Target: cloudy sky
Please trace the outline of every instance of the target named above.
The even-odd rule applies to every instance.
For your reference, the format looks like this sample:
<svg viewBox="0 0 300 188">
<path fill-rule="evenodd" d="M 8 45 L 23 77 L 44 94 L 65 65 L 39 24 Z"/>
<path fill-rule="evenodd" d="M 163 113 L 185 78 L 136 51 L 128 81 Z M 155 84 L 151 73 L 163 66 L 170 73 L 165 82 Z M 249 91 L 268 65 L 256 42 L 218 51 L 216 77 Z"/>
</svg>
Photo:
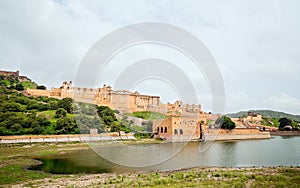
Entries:
<svg viewBox="0 0 300 188">
<path fill-rule="evenodd" d="M 300 115 L 300 91 L 299 87 L 300 77 L 300 15 L 299 10 L 300 4 L 299 0 L 257 0 L 241 1 L 237 0 L 219 1 L 190 0 L 148 1 L 139 0 L 119 1 L 114 0 L 104 1 L 94 1 L 34 0 L 30 1 L 24 0 L 0 0 L 0 69 L 9 70 L 20 70 L 21 74 L 27 75 L 39 84 L 45 85 L 49 88 L 60 86 L 63 80 L 74 80 L 79 67 L 86 54 L 96 42 L 107 34 L 123 26 L 144 22 L 157 22 L 171 24 L 187 30 L 204 43 L 216 61 L 223 76 L 226 93 L 226 112 L 233 112 L 251 109 L 269 109 L 283 111 Z M 183 54 L 173 51 L 164 46 L 146 44 L 142 46 L 136 46 L 115 56 L 108 67 L 103 79 L 99 81 L 99 85 L 105 83 L 114 85 L 115 75 L 121 72 L 134 61 L 150 58 L 164 59 L 175 64 L 187 74 L 190 79 L 198 85 L 199 99 L 205 111 L 211 111 L 212 103 L 210 90 L 204 75 L 196 76 L 200 74 L 191 67 L 179 64 L 186 60 Z M 148 79 L 136 83 L 130 88 L 145 93 L 161 95 L 164 102 L 169 101 L 174 102 L 179 95 L 171 85 L 161 80 Z M 118 62 L 122 62 L 123 68 L 118 66 Z M 112 69 L 116 72 L 108 74 Z"/>
</svg>

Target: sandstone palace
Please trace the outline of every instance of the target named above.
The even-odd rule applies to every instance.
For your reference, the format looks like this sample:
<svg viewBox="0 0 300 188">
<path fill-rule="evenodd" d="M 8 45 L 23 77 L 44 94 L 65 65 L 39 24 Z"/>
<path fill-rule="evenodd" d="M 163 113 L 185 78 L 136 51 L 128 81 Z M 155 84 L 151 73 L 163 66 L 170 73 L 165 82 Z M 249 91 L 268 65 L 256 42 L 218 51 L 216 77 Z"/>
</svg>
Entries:
<svg viewBox="0 0 300 188">
<path fill-rule="evenodd" d="M 199 139 L 201 129 L 203 129 L 200 124 L 206 124 L 207 117 L 212 115 L 202 111 L 201 106 L 193 104 L 191 105 L 178 101 L 172 104 L 170 103 L 164 104 L 160 102 L 160 97 L 158 96 L 144 95 L 137 92 L 133 92 L 125 90 L 113 90 L 112 87 L 104 85 L 102 88 L 87 88 L 73 87 L 71 81 L 69 82 L 63 82 L 63 85 L 59 88 L 53 88 L 50 90 L 28 89 L 26 90 L 26 94 L 32 96 L 46 96 L 60 99 L 69 97 L 81 102 L 91 103 L 103 106 L 108 106 L 112 109 L 117 110 L 123 113 L 128 113 L 140 111 L 146 111 L 159 112 L 165 114 L 166 118 L 163 120 L 157 120 L 153 121 L 153 131 L 157 137 L 165 139 L 174 139 L 174 137 L 179 137 L 184 140 Z"/>
<path fill-rule="evenodd" d="M 160 103 L 160 97 L 158 96 L 143 95 L 137 92 L 132 92 L 125 90 L 119 90 L 115 91 L 109 86 L 104 85 L 102 88 L 87 88 L 73 87 L 71 81 L 69 82 L 63 82 L 63 85 L 59 88 L 53 88 L 50 90 L 28 89 L 26 91 L 26 95 L 37 96 L 44 96 L 56 98 L 60 99 L 65 98 L 72 98 L 77 101 L 96 104 L 96 105 L 107 106 L 115 110 L 118 110 L 125 113 L 139 111 L 150 111 L 163 112 L 166 106 Z"/>
</svg>

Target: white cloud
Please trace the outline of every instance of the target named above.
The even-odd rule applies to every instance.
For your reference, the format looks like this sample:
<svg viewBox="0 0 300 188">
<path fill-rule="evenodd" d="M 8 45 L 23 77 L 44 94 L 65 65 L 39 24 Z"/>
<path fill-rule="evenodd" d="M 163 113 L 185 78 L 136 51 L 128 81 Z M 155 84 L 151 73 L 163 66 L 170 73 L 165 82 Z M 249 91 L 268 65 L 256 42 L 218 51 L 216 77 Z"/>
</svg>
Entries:
<svg viewBox="0 0 300 188">
<path fill-rule="evenodd" d="M 263 105 L 267 108 L 273 109 L 279 111 L 283 111 L 291 113 L 295 113 L 299 114 L 300 101 L 299 98 L 294 97 L 289 95 L 285 93 L 281 93 L 278 95 L 270 96 L 262 101 L 262 105 Z"/>
<path fill-rule="evenodd" d="M 39 83 L 57 87 L 64 80 L 73 80 L 78 66 L 84 55 L 95 42 L 109 32 L 125 25 L 146 21 L 163 22 L 176 25 L 185 28 L 204 42 L 215 57 L 220 66 L 224 79 L 228 96 L 227 101 L 229 111 L 236 111 L 251 108 L 273 108 L 299 114 L 299 97 L 290 96 L 300 96 L 300 88 L 296 87 L 300 81 L 300 24 L 300 14 L 298 10 L 300 2 L 296 0 L 284 1 L 263 0 L 245 1 L 178 1 L 169 0 L 161 1 L 145 1 L 141 0 L 125 1 L 118 0 L 106 1 L 53 1 L 25 0 L 21 1 L 13 0 L 1 0 L 0 5 L 0 69 L 13 70 L 19 70 Z M 209 93 L 203 93 L 203 96 L 209 96 Z"/>
</svg>

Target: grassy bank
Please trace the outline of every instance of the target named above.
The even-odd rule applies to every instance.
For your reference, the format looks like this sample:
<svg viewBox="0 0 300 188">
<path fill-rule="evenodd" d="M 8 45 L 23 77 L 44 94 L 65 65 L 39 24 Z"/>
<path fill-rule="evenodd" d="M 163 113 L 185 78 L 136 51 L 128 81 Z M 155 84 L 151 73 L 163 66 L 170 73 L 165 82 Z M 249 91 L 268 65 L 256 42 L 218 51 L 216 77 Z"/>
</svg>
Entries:
<svg viewBox="0 0 300 188">
<path fill-rule="evenodd" d="M 44 156 L 66 152 L 72 150 L 86 149 L 89 145 L 82 143 L 70 143 L 66 144 L 46 144 L 0 145 L 0 187 L 6 187 L 9 185 L 14 185 L 34 187 L 47 186 L 65 186 L 76 187 L 80 186 L 109 187 L 160 187 L 164 186 L 175 187 L 299 187 L 300 183 L 300 167 L 279 167 L 257 168 L 198 168 L 169 172 L 149 172 L 117 174 L 113 173 L 107 174 L 94 174 L 88 175 L 84 174 L 72 175 L 55 175 L 44 173 L 24 170 L 26 166 L 37 164 L 39 162 L 29 158 L 29 156 Z"/>
</svg>

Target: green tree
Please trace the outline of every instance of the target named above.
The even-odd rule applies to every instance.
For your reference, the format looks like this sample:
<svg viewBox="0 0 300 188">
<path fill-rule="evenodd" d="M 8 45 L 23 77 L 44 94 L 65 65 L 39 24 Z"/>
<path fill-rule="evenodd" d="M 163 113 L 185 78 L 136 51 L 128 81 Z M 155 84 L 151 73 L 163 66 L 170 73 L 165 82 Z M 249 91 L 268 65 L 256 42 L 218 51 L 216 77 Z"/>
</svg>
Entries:
<svg viewBox="0 0 300 188">
<path fill-rule="evenodd" d="M 36 87 L 36 89 L 45 90 L 47 89 L 46 86 L 40 85 Z"/>
<path fill-rule="evenodd" d="M 16 84 L 15 89 L 19 91 L 23 91 L 24 89 L 23 85 L 21 83 L 17 83 L 19 84 Z"/>
<path fill-rule="evenodd" d="M 292 122 L 290 119 L 283 117 L 285 118 L 280 118 L 279 121 L 280 125 L 279 126 L 280 131 L 281 129 L 282 131 L 285 126 L 290 126 Z"/>
<path fill-rule="evenodd" d="M 77 127 L 75 122 L 73 118 L 69 117 L 63 117 L 57 120 L 57 124 L 55 128 L 56 133 L 59 134 L 77 134 L 79 133 L 79 129 Z"/>
<path fill-rule="evenodd" d="M 222 116 L 218 118 L 215 123 L 220 126 L 221 129 L 233 129 L 237 126 L 235 124 L 229 117 L 225 116 Z"/>
<path fill-rule="evenodd" d="M 56 101 L 50 101 L 49 104 L 49 108 L 52 110 L 56 110 L 58 105 L 58 102 Z"/>
<path fill-rule="evenodd" d="M 57 107 L 60 108 L 64 108 L 68 113 L 72 113 L 73 109 L 73 99 L 71 98 L 63 98 L 62 100 L 58 101 Z"/>
<path fill-rule="evenodd" d="M 97 112 L 100 118 L 103 122 L 105 125 L 110 127 L 113 126 L 113 122 L 117 121 L 117 119 L 114 113 L 115 112 L 108 107 L 106 106 L 98 106 L 97 108 Z"/>
<path fill-rule="evenodd" d="M 58 108 L 56 111 L 55 116 L 53 117 L 57 118 L 66 117 L 67 113 L 67 111 L 66 110 L 62 108 Z"/>
<path fill-rule="evenodd" d="M 0 111 L 3 112 L 11 111 L 14 112 L 19 112 L 23 111 L 20 104 L 13 102 L 9 101 L 7 102 L 2 102 L 0 107 Z"/>
</svg>

